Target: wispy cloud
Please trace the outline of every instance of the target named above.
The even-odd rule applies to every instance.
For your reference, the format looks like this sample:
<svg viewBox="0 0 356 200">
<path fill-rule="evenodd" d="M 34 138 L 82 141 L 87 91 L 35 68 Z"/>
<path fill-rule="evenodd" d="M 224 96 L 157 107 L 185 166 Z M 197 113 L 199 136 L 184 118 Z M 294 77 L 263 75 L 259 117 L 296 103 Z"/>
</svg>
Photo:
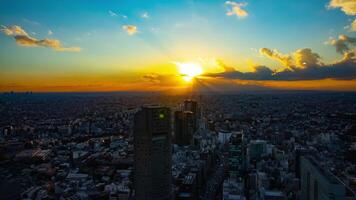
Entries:
<svg viewBox="0 0 356 200">
<path fill-rule="evenodd" d="M 138 30 L 137 26 L 133 25 L 124 25 L 123 24 L 122 29 L 126 31 L 128 35 L 133 35 L 137 33 L 138 31 Z"/>
<path fill-rule="evenodd" d="M 108 12 L 110 16 L 114 17 L 118 16 L 116 13 L 110 10 Z"/>
<path fill-rule="evenodd" d="M 53 31 L 49 30 L 48 33 L 48 35 L 52 35 L 53 33 Z"/>
<path fill-rule="evenodd" d="M 118 17 L 118 16 L 123 18 L 125 19 L 129 18 L 125 15 L 121 14 L 117 12 L 115 12 L 111 10 L 108 11 L 108 12 L 111 17 Z"/>
<path fill-rule="evenodd" d="M 248 5 L 244 2 L 240 3 L 232 1 L 226 1 L 225 4 L 228 8 L 227 9 L 226 15 L 231 16 L 235 15 L 240 18 L 244 18 L 248 16 L 248 12 L 242 8 Z"/>
<path fill-rule="evenodd" d="M 24 18 L 23 21 L 29 24 L 36 25 L 36 26 L 41 25 L 39 22 L 32 20 L 30 20 L 26 18 Z"/>
<path fill-rule="evenodd" d="M 141 18 L 142 18 L 146 19 L 150 17 L 149 13 L 148 12 L 144 12 L 141 14 Z"/>
<path fill-rule="evenodd" d="M 19 46 L 32 47 L 46 47 L 51 48 L 56 51 L 60 51 L 77 52 L 81 51 L 81 47 L 63 47 L 60 41 L 56 39 L 46 39 L 48 38 L 42 39 L 37 39 L 28 35 L 28 34 L 22 27 L 15 25 L 7 27 L 2 25 L 0 31 L 1 32 L 8 36 L 12 36 L 14 38 L 16 42 Z"/>
</svg>

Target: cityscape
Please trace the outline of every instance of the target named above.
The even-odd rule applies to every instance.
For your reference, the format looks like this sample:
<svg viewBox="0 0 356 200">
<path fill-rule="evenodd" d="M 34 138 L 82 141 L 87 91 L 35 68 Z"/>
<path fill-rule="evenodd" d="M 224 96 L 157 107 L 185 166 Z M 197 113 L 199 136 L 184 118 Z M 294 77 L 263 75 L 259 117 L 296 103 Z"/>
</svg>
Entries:
<svg viewBox="0 0 356 200">
<path fill-rule="evenodd" d="M 104 0 L 34 0 L 30 1 L 12 0 L 0 0 L 0 200 L 356 200 L 356 0 L 300 0 L 296 1 L 276 0 Z"/>
<path fill-rule="evenodd" d="M 115 94 L 58 94 L 4 93 L 1 97 L 1 166 L 0 170 L 2 199 L 178 199 L 184 200 L 203 199 L 274 199 L 355 199 L 356 183 L 356 123 L 356 93 L 327 93 L 295 92 L 276 94 L 206 95 L 196 96 L 192 99 L 184 96 L 139 95 Z"/>
</svg>

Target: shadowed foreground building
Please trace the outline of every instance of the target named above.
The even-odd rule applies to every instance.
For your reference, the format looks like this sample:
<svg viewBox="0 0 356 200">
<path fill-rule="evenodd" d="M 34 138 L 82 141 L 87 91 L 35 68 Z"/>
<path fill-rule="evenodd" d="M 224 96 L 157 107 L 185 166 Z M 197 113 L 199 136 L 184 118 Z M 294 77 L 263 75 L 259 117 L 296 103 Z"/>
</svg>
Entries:
<svg viewBox="0 0 356 200">
<path fill-rule="evenodd" d="M 135 161 L 134 166 L 134 180 L 135 200 L 165 200 L 172 199 L 171 147 L 170 109 L 165 107 L 155 106 L 148 106 L 143 108 L 135 115 L 134 124 L 134 157 Z"/>
<path fill-rule="evenodd" d="M 320 167 L 318 161 L 314 158 L 310 156 L 300 156 L 301 180 L 301 199 L 306 200 L 343 200 L 347 199 L 346 188 L 344 184 L 329 172 Z"/>
</svg>

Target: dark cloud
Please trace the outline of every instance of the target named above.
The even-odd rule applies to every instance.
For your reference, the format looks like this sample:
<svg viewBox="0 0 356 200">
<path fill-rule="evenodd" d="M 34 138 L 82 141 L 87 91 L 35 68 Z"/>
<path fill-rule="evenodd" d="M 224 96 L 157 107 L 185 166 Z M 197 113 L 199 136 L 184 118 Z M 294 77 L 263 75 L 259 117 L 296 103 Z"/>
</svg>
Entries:
<svg viewBox="0 0 356 200">
<path fill-rule="evenodd" d="M 229 79 L 248 80 L 262 81 L 265 80 L 283 80 L 287 81 L 308 80 L 317 80 L 330 78 L 331 79 L 347 80 L 356 79 L 356 60 L 355 53 L 350 51 L 345 53 L 344 57 L 341 61 L 331 64 L 327 65 L 323 64 L 319 61 L 320 57 L 318 54 L 314 53 L 309 49 L 297 50 L 294 56 L 294 60 L 293 62 L 299 65 L 291 65 L 287 68 L 280 71 L 275 71 L 265 66 L 259 66 L 255 67 L 253 72 L 241 72 L 236 70 L 232 71 L 228 71 L 220 73 L 210 74 L 205 74 L 205 76 Z"/>
<path fill-rule="evenodd" d="M 176 75 L 170 74 L 163 74 L 151 73 L 143 76 L 142 77 L 143 80 L 149 82 L 153 84 L 160 85 L 165 85 L 167 86 L 176 85 L 177 83 L 181 78 L 181 77 Z"/>
<path fill-rule="evenodd" d="M 222 62 L 223 61 L 219 59 L 217 60 L 216 61 L 216 62 L 219 66 L 223 68 L 225 72 L 235 71 L 236 70 L 232 67 L 230 67 L 226 65 Z"/>
<path fill-rule="evenodd" d="M 337 40 L 333 38 L 329 40 L 329 43 L 335 47 L 337 52 L 343 54 L 351 50 L 351 46 L 355 46 L 356 44 L 356 38 L 351 37 L 344 35 L 340 35 Z"/>
</svg>

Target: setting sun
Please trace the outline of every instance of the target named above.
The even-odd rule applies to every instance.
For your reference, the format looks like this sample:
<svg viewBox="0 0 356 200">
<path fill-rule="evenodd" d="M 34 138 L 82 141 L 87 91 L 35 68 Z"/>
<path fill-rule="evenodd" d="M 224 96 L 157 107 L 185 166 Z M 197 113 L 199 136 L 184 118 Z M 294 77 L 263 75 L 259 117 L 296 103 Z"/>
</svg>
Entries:
<svg viewBox="0 0 356 200">
<path fill-rule="evenodd" d="M 190 81 L 195 77 L 202 74 L 203 72 L 203 70 L 200 64 L 196 63 L 175 63 L 178 67 L 179 72 L 181 76 L 182 76 L 184 80 L 188 82 Z"/>
</svg>

